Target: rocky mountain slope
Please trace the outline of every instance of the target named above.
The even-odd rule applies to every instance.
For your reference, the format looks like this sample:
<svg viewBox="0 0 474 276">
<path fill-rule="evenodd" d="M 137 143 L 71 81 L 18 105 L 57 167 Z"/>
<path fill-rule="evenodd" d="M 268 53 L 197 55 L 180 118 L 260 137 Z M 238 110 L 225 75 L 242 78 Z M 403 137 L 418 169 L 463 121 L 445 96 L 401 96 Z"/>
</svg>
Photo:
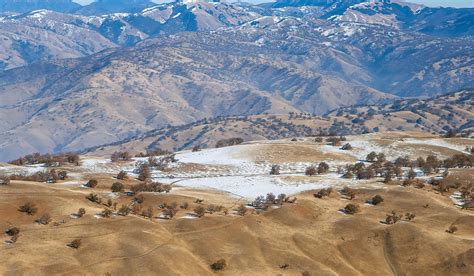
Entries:
<svg viewBox="0 0 474 276">
<path fill-rule="evenodd" d="M 321 114 L 342 106 L 379 104 L 392 102 L 400 97 L 431 96 L 474 86 L 474 40 L 470 35 L 448 38 L 408 30 L 401 25 L 338 19 L 329 13 L 330 7 L 311 6 L 271 8 L 200 2 L 183 4 L 175 3 L 159 5 L 134 14 L 114 14 L 102 16 L 83 16 L 46 11 L 37 11 L 15 16 L 2 17 L 0 27 L 3 32 L 3 67 L 11 69 L 0 72 L 0 115 L 10 118 L 0 122 L 1 159 L 9 159 L 25 153 L 76 150 L 120 140 L 168 125 L 182 125 L 208 117 L 239 115 L 304 113 Z M 385 14 L 377 5 L 366 5 L 363 9 L 372 8 L 374 13 Z M 356 9 L 353 5 L 342 10 Z"/>
<path fill-rule="evenodd" d="M 109 155 L 116 151 L 128 151 L 133 153 L 144 152 L 148 150 L 162 149 L 176 151 L 200 146 L 201 148 L 214 147 L 219 140 L 240 137 L 247 141 L 303 137 L 324 134 L 346 135 L 379 132 L 395 131 L 412 132 L 417 131 L 442 135 L 453 128 L 459 133 L 465 133 L 474 132 L 474 90 L 466 90 L 430 99 L 424 99 L 398 100 L 391 104 L 382 105 L 360 106 L 341 108 L 330 112 L 322 116 L 315 116 L 308 114 L 270 115 L 262 115 L 231 117 L 222 117 L 210 119 L 206 119 L 190 124 L 153 130 L 146 133 L 117 142 L 88 149 L 85 151 L 97 155 Z"/>
</svg>

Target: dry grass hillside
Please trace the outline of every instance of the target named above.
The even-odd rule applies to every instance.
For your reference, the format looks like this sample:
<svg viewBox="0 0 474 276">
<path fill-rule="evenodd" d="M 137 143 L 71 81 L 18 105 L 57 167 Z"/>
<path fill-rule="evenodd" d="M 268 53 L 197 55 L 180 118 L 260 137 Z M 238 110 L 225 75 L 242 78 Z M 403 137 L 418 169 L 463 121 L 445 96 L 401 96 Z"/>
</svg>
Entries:
<svg viewBox="0 0 474 276">
<path fill-rule="evenodd" d="M 110 275 L 162 274 L 167 275 L 456 275 L 474 275 L 474 214 L 467 202 L 472 199 L 473 171 L 472 160 L 465 148 L 474 147 L 474 140 L 465 138 L 443 139 L 428 134 L 393 132 L 346 137 L 344 142 L 352 144 L 352 149 L 345 151 L 327 141 L 314 142 L 314 137 L 256 142 L 217 149 L 177 152 L 173 157 L 129 158 L 123 155 L 115 162 L 103 157 L 81 156 L 77 164 L 54 164 L 56 172 L 67 171 L 68 178 L 60 181 L 50 175 L 46 182 L 25 181 L 27 176 L 52 170 L 27 158 L 22 165 L 1 164 L 0 174 L 13 179 L 6 185 L 0 185 L 0 229 L 8 230 L 0 247 L 0 275 L 49 275 L 53 274 Z M 401 175 L 384 184 L 381 174 L 369 179 L 346 178 L 342 176 L 347 165 L 360 161 L 366 165 L 381 164 L 388 168 L 387 161 L 381 161 L 381 152 L 387 160 L 398 164 L 397 158 L 402 157 L 414 160 L 421 157 L 437 169 L 428 171 L 419 159 L 412 165 L 417 177 L 409 182 L 410 168 L 400 164 Z M 329 165 L 329 170 L 313 176 L 306 175 L 308 166 L 323 162 Z M 465 160 L 454 167 L 441 161 L 454 156 L 467 156 Z M 36 211 L 32 216 L 18 210 L 28 201 Z M 366 155 L 372 151 L 378 152 L 377 163 L 366 161 Z M 145 182 L 138 180 L 145 173 L 143 167 L 146 162 L 149 173 Z M 122 189 L 111 193 L 111 185 L 117 182 Z M 116 179 L 119 171 L 127 172 L 127 179 Z M 278 174 L 270 175 L 273 165 L 279 165 Z M 381 196 L 383 201 L 375 205 L 375 195 Z M 86 185 L 91 178 L 97 180 L 97 185 Z M 81 218 L 77 214 L 80 207 L 86 210 Z M 19 228 L 19 234 L 11 235 L 14 227 Z M 274 198 L 267 193 L 286 194 Z M 94 194 L 101 200 L 91 200 L 90 194 Z M 444 166 L 450 166 L 448 173 L 444 173 Z M 260 194 L 264 198 L 254 200 Z M 430 155 L 436 156 L 436 163 Z"/>
<path fill-rule="evenodd" d="M 136 153 L 159 148 L 170 150 L 179 150 L 192 148 L 193 146 L 214 147 L 219 140 L 235 137 L 240 137 L 247 141 L 267 139 L 269 140 L 317 135 L 321 133 L 342 135 L 392 131 L 412 131 L 443 135 L 451 129 L 466 133 L 474 131 L 474 90 L 467 90 L 429 99 L 400 100 L 392 104 L 341 108 L 322 116 L 292 113 L 288 115 L 260 115 L 233 117 L 223 117 L 201 120 L 191 124 L 154 130 L 142 135 L 133 137 L 119 142 L 92 148 L 86 151 L 96 154 L 110 154 L 115 151 L 128 151 Z"/>
</svg>

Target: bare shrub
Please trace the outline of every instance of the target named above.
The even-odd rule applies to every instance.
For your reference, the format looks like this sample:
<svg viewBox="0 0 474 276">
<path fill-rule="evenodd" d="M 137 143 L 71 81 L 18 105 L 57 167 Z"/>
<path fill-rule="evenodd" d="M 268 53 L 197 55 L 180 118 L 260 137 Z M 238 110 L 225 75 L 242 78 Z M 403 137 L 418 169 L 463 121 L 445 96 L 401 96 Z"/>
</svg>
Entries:
<svg viewBox="0 0 474 276">
<path fill-rule="evenodd" d="M 138 180 L 143 181 L 144 181 L 150 178 L 151 176 L 150 168 L 149 168 L 148 164 L 141 164 L 138 170 Z"/>
<path fill-rule="evenodd" d="M 270 173 L 270 175 L 280 175 L 280 166 L 278 165 L 272 165 Z"/>
<path fill-rule="evenodd" d="M 387 214 L 386 216 L 385 223 L 388 224 L 394 224 L 403 218 L 403 216 L 404 215 L 398 214 L 394 211 L 392 211 L 391 214 Z"/>
<path fill-rule="evenodd" d="M 409 221 L 412 221 L 416 216 L 416 214 L 408 212 L 405 214 L 405 219 Z"/>
<path fill-rule="evenodd" d="M 198 217 L 202 217 L 204 216 L 206 211 L 205 211 L 204 207 L 200 206 L 196 206 L 198 207 L 194 208 L 194 212 Z"/>
<path fill-rule="evenodd" d="M 215 271 L 219 271 L 223 270 L 227 267 L 227 263 L 226 260 L 222 259 L 219 260 L 215 262 L 210 265 L 211 269 Z"/>
<path fill-rule="evenodd" d="M 407 174 L 407 178 L 410 180 L 414 179 L 417 175 L 415 171 L 412 169 L 411 168 Z"/>
<path fill-rule="evenodd" d="M 384 198 L 383 197 L 379 195 L 375 195 L 371 200 L 370 203 L 374 205 L 377 205 L 383 202 L 384 200 Z"/>
<path fill-rule="evenodd" d="M 131 160 L 132 155 L 131 157 L 130 153 L 125 151 L 126 152 L 114 152 L 111 156 L 111 161 L 114 162 L 123 161 L 127 161 Z"/>
<path fill-rule="evenodd" d="M 317 170 L 315 166 L 310 166 L 308 167 L 307 167 L 305 171 L 305 175 L 309 176 L 313 176 L 317 174 Z"/>
<path fill-rule="evenodd" d="M 347 143 L 341 147 L 341 150 L 352 150 L 352 148 L 351 144 Z"/>
<path fill-rule="evenodd" d="M 327 197 L 333 192 L 333 188 L 331 187 L 327 188 L 322 189 L 313 195 L 317 198 L 320 198 Z"/>
<path fill-rule="evenodd" d="M 127 172 L 126 172 L 122 170 L 123 171 L 121 171 L 118 173 L 116 178 L 120 180 L 124 180 L 128 178 L 128 176 Z"/>
<path fill-rule="evenodd" d="M 183 209 L 187 210 L 189 207 L 189 203 L 187 202 L 183 202 L 180 207 L 182 209 Z"/>
<path fill-rule="evenodd" d="M 86 210 L 83 208 L 81 208 L 79 209 L 77 214 L 79 218 L 83 217 L 86 213 Z"/>
<path fill-rule="evenodd" d="M 100 204 L 102 203 L 102 199 L 96 194 L 95 193 L 91 193 L 85 198 L 92 202 Z"/>
<path fill-rule="evenodd" d="M 82 240 L 80 239 L 74 239 L 74 240 L 70 242 L 67 246 L 75 249 L 79 249 L 82 244 Z"/>
<path fill-rule="evenodd" d="M 457 230 L 458 232 L 458 228 L 456 226 L 452 225 L 445 231 L 448 233 L 452 234 L 456 232 Z"/>
<path fill-rule="evenodd" d="M 237 214 L 241 216 L 243 216 L 247 213 L 248 209 L 249 208 L 247 208 L 242 204 L 238 206 L 237 210 Z"/>
<path fill-rule="evenodd" d="M 100 213 L 101 217 L 105 218 L 109 218 L 111 217 L 113 213 L 112 210 L 108 209 L 105 209 Z"/>
<path fill-rule="evenodd" d="M 132 211 L 128 206 L 124 205 L 122 205 L 119 209 L 117 213 L 117 214 L 122 216 L 126 216 Z"/>
<path fill-rule="evenodd" d="M 366 156 L 366 160 L 369 162 L 374 162 L 377 157 L 377 153 L 373 151 L 371 152 Z"/>
<path fill-rule="evenodd" d="M 354 204 L 347 204 L 344 208 L 344 210 L 343 208 L 344 213 L 352 215 L 358 212 L 359 212 L 360 208 L 358 205 Z"/>
<path fill-rule="evenodd" d="M 21 206 L 20 206 L 18 210 L 21 212 L 27 213 L 28 215 L 32 215 L 36 214 L 38 210 L 35 204 L 30 202 L 28 202 Z"/>
<path fill-rule="evenodd" d="M 318 174 L 322 174 L 328 172 L 329 170 L 329 165 L 327 163 L 323 162 L 322 162 L 318 165 L 317 172 Z"/>
<path fill-rule="evenodd" d="M 153 208 L 150 205 L 148 208 L 142 211 L 141 215 L 146 218 L 149 218 L 151 220 L 154 216 L 155 213 Z"/>
<path fill-rule="evenodd" d="M 341 190 L 341 194 L 345 196 L 351 200 L 355 198 L 355 194 L 354 190 L 346 186 Z"/>
<path fill-rule="evenodd" d="M 124 188 L 124 185 L 123 184 L 119 182 L 116 182 L 112 184 L 111 189 L 112 192 L 123 192 Z"/>
<path fill-rule="evenodd" d="M 95 179 L 92 179 L 88 181 L 85 185 L 86 187 L 93 188 L 97 187 L 98 183 L 99 182 Z"/>
<path fill-rule="evenodd" d="M 16 227 L 10 227 L 5 230 L 5 234 L 11 237 L 11 243 L 15 243 L 18 240 L 20 232 L 20 229 Z"/>
<path fill-rule="evenodd" d="M 47 213 L 44 214 L 39 218 L 35 221 L 36 223 L 44 225 L 48 225 L 51 221 L 52 220 L 50 215 Z"/>
</svg>

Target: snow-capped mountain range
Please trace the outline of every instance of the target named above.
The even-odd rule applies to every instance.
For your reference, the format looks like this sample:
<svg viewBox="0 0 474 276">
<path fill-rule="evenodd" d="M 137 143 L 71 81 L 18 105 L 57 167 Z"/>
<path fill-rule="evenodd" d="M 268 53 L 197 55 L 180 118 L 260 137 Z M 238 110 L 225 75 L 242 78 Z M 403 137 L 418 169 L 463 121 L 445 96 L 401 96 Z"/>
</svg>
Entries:
<svg viewBox="0 0 474 276">
<path fill-rule="evenodd" d="M 270 113 L 306 112 L 320 114 L 342 106 L 385 103 L 403 97 L 434 96 L 474 86 L 474 18 L 472 9 L 436 9 L 392 1 L 356 1 L 316 0 L 303 2 L 293 0 L 259 5 L 206 2 L 159 4 L 138 11 L 99 15 L 81 15 L 76 13 L 41 10 L 5 15 L 0 19 L 0 117 L 9 119 L 0 121 L 0 154 L 3 159 L 13 158 L 21 153 L 75 150 L 119 140 L 167 125 L 184 124 L 207 117 Z"/>
</svg>

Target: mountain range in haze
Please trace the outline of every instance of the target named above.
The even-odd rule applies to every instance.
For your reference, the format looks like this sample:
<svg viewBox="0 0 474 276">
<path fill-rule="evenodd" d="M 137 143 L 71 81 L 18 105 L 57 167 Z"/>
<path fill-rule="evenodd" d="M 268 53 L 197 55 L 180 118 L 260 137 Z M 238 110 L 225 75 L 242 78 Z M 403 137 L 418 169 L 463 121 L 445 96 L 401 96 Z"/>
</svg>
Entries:
<svg viewBox="0 0 474 276">
<path fill-rule="evenodd" d="M 392 1 L 309 1 L 283 0 L 272 4 L 253 5 L 199 2 L 195 3 L 171 3 L 157 5 L 147 1 L 140 1 L 118 11 L 107 0 L 80 8 L 70 1 L 54 1 L 54 5 L 71 5 L 71 9 L 52 8 L 26 12 L 10 9 L 0 19 L 0 117 L 9 119 L 0 121 L 0 155 L 2 160 L 9 160 L 26 153 L 70 151 L 118 141 L 169 125 L 187 124 L 208 117 L 241 115 L 302 113 L 322 114 L 339 107 L 390 103 L 401 98 L 412 97 L 430 97 L 474 86 L 474 9 L 431 8 Z M 26 1 L 11 2 L 20 4 Z"/>
</svg>

